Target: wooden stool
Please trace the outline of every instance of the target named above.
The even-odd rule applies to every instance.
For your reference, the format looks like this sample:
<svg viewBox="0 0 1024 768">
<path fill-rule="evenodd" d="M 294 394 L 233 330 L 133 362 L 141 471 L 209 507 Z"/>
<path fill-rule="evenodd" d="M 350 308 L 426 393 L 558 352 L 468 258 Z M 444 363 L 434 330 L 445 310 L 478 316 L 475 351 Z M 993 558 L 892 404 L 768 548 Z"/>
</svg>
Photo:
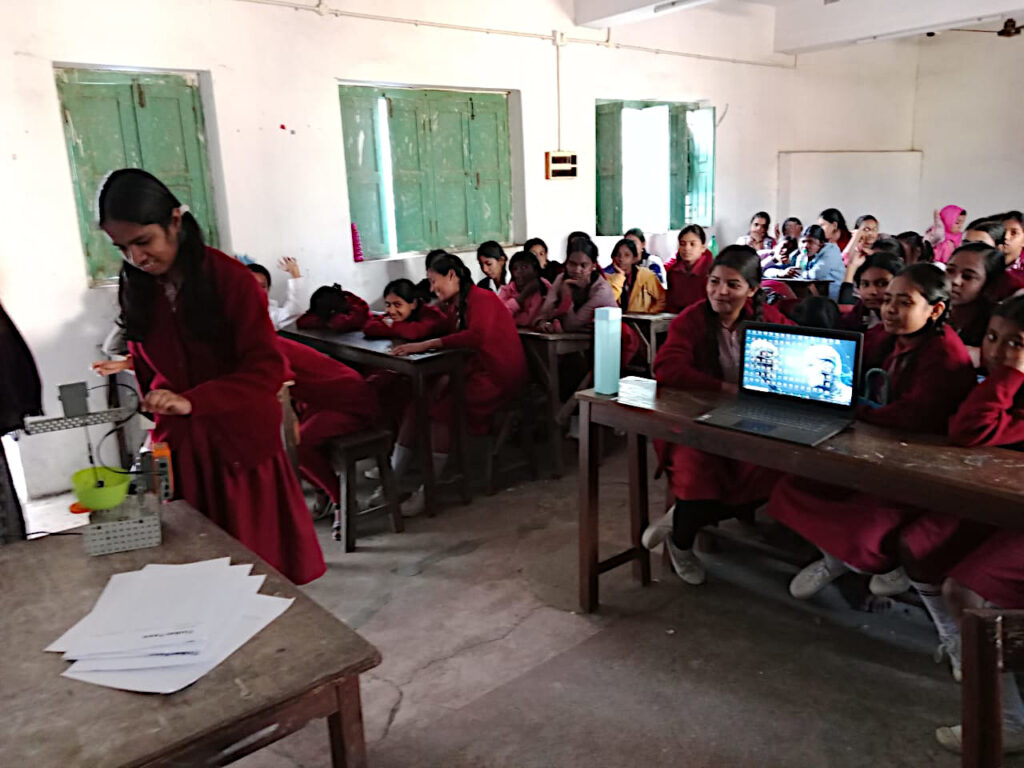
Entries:
<svg viewBox="0 0 1024 768">
<path fill-rule="evenodd" d="M 544 403 L 533 402 L 525 395 L 519 398 L 507 401 L 494 413 L 494 424 L 491 432 L 487 437 L 487 444 L 484 456 L 484 476 L 486 493 L 491 496 L 496 492 L 495 479 L 495 469 L 507 473 L 528 465 L 532 479 L 536 479 L 538 472 L 534 447 L 533 432 L 536 427 L 536 414 L 543 412 Z M 520 460 L 498 467 L 497 463 L 501 450 L 517 430 L 522 456 Z"/>
<path fill-rule="evenodd" d="M 370 429 L 333 439 L 329 445 L 331 463 L 339 478 L 339 493 L 340 503 L 337 507 L 333 529 L 333 538 L 337 541 L 344 541 L 344 552 L 355 551 L 356 529 L 357 519 L 388 513 L 391 520 L 392 530 L 397 533 L 404 531 L 404 523 L 400 512 L 399 495 L 390 461 L 390 456 L 393 440 L 391 432 L 380 429 Z M 357 477 L 356 462 L 371 458 L 376 460 L 384 493 L 385 504 L 360 510 L 356 493 Z"/>
</svg>

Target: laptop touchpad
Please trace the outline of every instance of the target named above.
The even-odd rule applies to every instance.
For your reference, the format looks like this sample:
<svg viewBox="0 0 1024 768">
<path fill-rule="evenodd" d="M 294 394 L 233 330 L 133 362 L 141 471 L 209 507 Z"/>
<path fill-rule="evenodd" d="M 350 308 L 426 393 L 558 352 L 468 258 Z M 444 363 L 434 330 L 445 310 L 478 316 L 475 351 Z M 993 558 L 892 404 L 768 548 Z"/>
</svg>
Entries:
<svg viewBox="0 0 1024 768">
<path fill-rule="evenodd" d="M 741 419 L 734 427 L 745 431 L 761 433 L 770 433 L 775 431 L 777 426 L 773 424 L 749 419 Z"/>
</svg>

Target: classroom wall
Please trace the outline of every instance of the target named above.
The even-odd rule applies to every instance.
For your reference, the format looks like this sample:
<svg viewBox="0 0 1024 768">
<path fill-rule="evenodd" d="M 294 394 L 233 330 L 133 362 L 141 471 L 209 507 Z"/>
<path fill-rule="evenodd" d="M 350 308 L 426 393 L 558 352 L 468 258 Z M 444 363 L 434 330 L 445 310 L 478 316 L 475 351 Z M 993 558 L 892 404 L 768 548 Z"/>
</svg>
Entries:
<svg viewBox="0 0 1024 768">
<path fill-rule="evenodd" d="M 924 152 L 922 195 L 919 214 L 923 228 L 931 220 L 933 210 L 954 202 L 966 208 L 971 218 L 1012 209 L 1024 210 L 1024 152 L 1020 151 L 1024 143 L 1024 103 L 1020 73 L 1024 67 L 1024 37 L 1004 39 L 991 35 L 963 32 L 948 32 L 938 37 L 920 40 L 920 59 L 914 120 L 914 147 Z"/>
<path fill-rule="evenodd" d="M 568 230 L 594 228 L 594 101 L 598 98 L 656 99 L 709 102 L 719 109 L 716 228 L 725 242 L 744 232 L 750 213 L 763 207 L 774 212 L 779 150 L 907 149 L 912 139 L 916 46 L 898 42 L 848 48 L 793 58 L 772 52 L 773 8 L 749 3 L 726 3 L 668 15 L 656 22 L 615 29 L 609 39 L 600 31 L 572 27 L 572 0 L 447 0 L 330 0 L 329 6 L 363 13 L 550 35 L 555 30 L 604 45 L 569 42 L 562 49 L 562 145 L 581 154 L 578 180 L 544 181 L 543 153 L 557 146 L 555 47 L 550 40 L 324 15 L 233 0 L 41 0 L 0 4 L 0 172 L 0 203 L 7 234 L 0 256 L 0 299 L 22 329 L 41 366 L 48 412 L 57 412 L 56 385 L 82 378 L 114 316 L 115 290 L 87 287 L 53 72 L 54 64 L 200 71 L 204 88 L 205 117 L 223 247 L 271 263 L 284 254 L 297 256 L 315 284 L 336 280 L 372 300 L 390 277 L 422 275 L 422 257 L 353 264 L 337 86 L 339 80 L 516 90 L 513 135 L 520 131 L 523 159 L 516 237 L 542 236 L 558 251 Z M 71 472 L 85 462 L 84 440 L 74 433 L 26 438 L 20 445 L 32 496 L 62 491 Z M 691 52 L 690 57 L 621 48 L 617 45 Z"/>
</svg>

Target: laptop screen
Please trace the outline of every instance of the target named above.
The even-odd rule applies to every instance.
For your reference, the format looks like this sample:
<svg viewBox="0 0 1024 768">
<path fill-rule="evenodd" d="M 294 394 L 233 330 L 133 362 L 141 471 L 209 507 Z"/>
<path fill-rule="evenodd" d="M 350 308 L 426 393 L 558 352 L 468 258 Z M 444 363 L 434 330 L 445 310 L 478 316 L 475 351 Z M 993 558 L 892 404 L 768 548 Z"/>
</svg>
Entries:
<svg viewBox="0 0 1024 768">
<path fill-rule="evenodd" d="M 850 407 L 855 403 L 855 383 L 859 374 L 861 334 L 840 331 L 829 331 L 780 325 L 748 324 L 744 330 L 741 388 L 744 392 L 769 394 L 802 401 Z"/>
</svg>

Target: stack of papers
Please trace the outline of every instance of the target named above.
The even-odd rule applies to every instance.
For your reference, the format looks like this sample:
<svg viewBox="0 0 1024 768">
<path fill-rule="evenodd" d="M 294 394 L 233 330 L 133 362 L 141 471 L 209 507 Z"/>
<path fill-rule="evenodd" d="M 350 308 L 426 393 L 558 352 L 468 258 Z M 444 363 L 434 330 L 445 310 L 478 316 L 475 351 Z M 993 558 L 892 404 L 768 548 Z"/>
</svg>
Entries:
<svg viewBox="0 0 1024 768">
<path fill-rule="evenodd" d="M 258 594 L 265 576 L 250 576 L 252 565 L 231 565 L 228 557 L 182 565 L 148 565 L 141 570 L 112 576 L 90 613 L 44 650 L 63 653 L 63 659 L 74 662 L 62 675 L 80 681 L 132 691 L 169 694 L 191 685 L 237 650 L 290 606 L 294 600 Z"/>
</svg>

